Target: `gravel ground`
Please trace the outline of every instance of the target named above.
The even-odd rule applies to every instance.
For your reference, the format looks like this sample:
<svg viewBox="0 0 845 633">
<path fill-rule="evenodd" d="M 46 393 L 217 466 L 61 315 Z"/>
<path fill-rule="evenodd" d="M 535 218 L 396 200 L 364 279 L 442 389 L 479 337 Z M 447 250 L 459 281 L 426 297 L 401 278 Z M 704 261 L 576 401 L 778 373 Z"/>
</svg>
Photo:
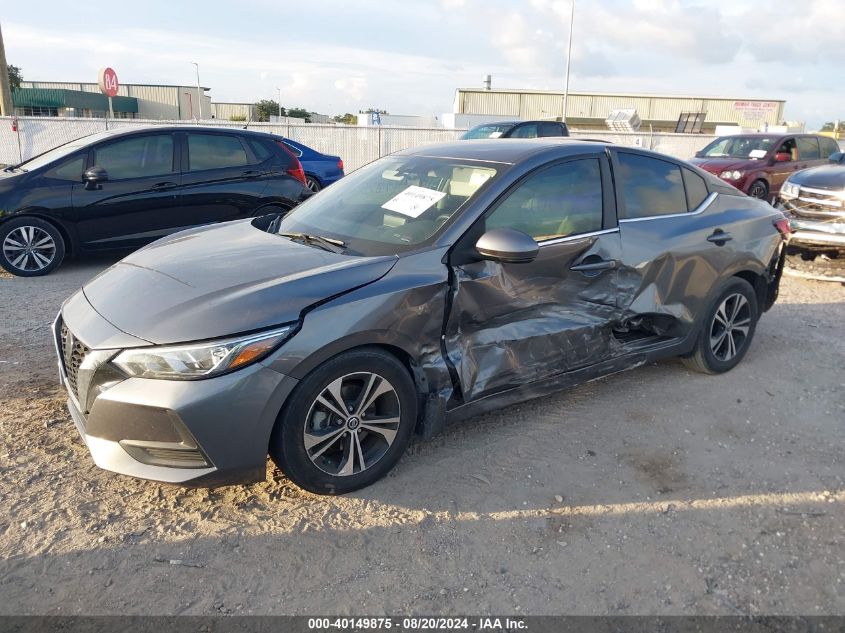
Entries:
<svg viewBox="0 0 845 633">
<path fill-rule="evenodd" d="M 390 477 L 369 488 L 341 498 L 320 498 L 299 490 L 268 464 L 267 482 L 246 487 L 188 490 L 113 475 L 95 468 L 65 411 L 47 329 L 63 299 L 111 261 L 71 262 L 49 277 L 27 280 L 0 276 L 0 475 L 0 614 L 438 613 L 605 614 L 845 614 L 845 466 L 842 458 L 845 435 L 845 286 L 785 277 L 780 301 L 762 320 L 747 359 L 730 374 L 712 377 L 690 373 L 675 359 L 658 363 L 467 421 L 430 441 L 417 441 Z"/>
</svg>

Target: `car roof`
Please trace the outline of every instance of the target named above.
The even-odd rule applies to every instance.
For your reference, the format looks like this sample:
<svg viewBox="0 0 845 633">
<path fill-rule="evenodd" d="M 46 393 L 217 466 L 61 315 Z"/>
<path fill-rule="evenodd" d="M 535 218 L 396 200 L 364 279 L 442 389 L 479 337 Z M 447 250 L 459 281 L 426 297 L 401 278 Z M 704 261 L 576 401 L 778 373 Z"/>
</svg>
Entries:
<svg viewBox="0 0 845 633">
<path fill-rule="evenodd" d="M 599 153 L 610 144 L 603 141 L 576 139 L 569 137 L 543 137 L 535 139 L 487 139 L 455 141 L 412 148 L 396 152 L 401 155 L 414 155 L 496 162 L 512 164 L 538 153 L 556 148 L 563 149 L 562 155 L 574 155 L 580 153 Z"/>
<path fill-rule="evenodd" d="M 145 125 L 147 126 L 134 127 L 126 129 L 116 129 L 99 132 L 83 138 L 91 138 L 92 141 L 96 141 L 141 133 L 156 132 L 173 132 L 177 131 L 206 132 L 219 132 L 258 136 L 263 137 L 276 135 L 263 131 L 229 127 L 215 126 L 157 125 Z"/>
</svg>

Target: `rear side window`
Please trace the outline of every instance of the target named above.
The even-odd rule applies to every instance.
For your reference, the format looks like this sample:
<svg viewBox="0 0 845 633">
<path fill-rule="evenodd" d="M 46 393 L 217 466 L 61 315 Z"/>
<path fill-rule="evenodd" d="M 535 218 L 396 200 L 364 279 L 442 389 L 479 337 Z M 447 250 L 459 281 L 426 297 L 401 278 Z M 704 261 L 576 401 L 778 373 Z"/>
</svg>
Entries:
<svg viewBox="0 0 845 633">
<path fill-rule="evenodd" d="M 539 124 L 539 135 L 543 137 L 562 136 L 562 130 L 561 126 L 557 123 L 549 122 L 545 122 Z"/>
<path fill-rule="evenodd" d="M 819 141 L 821 148 L 821 154 L 822 158 L 829 158 L 833 154 L 841 151 L 838 144 L 833 139 L 827 138 L 820 138 Z"/>
<path fill-rule="evenodd" d="M 821 158 L 821 154 L 818 140 L 814 137 L 798 137 L 797 141 L 799 157 L 800 160 L 816 160 Z"/>
<path fill-rule="evenodd" d="M 196 134 L 192 133 L 188 135 L 189 170 L 193 171 L 244 166 L 248 164 L 246 152 L 240 140 L 234 136 L 211 134 Z"/>
<path fill-rule="evenodd" d="M 704 179 L 699 175 L 689 169 L 683 168 L 682 171 L 687 200 L 688 210 L 694 210 L 708 197 L 708 190 Z"/>
<path fill-rule="evenodd" d="M 95 155 L 94 164 L 105 169 L 110 180 L 119 180 L 144 177 L 149 177 L 168 174 L 173 172 L 173 137 L 169 134 L 159 134 L 131 138 L 110 143 L 95 149 Z"/>
<path fill-rule="evenodd" d="M 536 124 L 525 124 L 517 126 L 514 130 L 510 135 L 511 138 L 538 138 L 538 128 Z"/>
<path fill-rule="evenodd" d="M 247 140 L 253 153 L 260 162 L 263 162 L 269 159 L 274 153 L 271 147 L 268 146 L 268 142 L 258 139 L 249 138 Z"/>
<path fill-rule="evenodd" d="M 619 152 L 617 158 L 620 172 L 617 176 L 621 191 L 624 213 L 623 217 L 629 219 L 684 213 L 688 211 L 686 194 L 680 167 L 673 163 L 645 156 Z"/>
<path fill-rule="evenodd" d="M 287 142 L 283 142 L 283 144 L 292 154 L 298 158 L 301 158 L 303 153 L 302 150 Z"/>
</svg>

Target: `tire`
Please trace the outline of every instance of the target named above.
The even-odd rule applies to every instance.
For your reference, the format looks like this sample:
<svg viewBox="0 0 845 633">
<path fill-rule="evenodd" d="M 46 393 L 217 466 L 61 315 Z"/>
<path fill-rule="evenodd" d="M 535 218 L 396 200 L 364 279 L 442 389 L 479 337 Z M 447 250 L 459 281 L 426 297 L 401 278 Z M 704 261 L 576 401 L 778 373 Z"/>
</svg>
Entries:
<svg viewBox="0 0 845 633">
<path fill-rule="evenodd" d="M 34 217 L 19 217 L 0 225 L 0 266 L 13 275 L 24 277 L 42 276 L 48 274 L 60 265 L 65 256 L 66 246 L 63 237 L 56 227 L 47 221 Z"/>
<path fill-rule="evenodd" d="M 315 369 L 297 385 L 279 417 L 271 437 L 269 452 L 276 465 L 298 486 L 315 494 L 334 495 L 350 492 L 372 484 L 391 470 L 401 457 L 411 439 L 417 419 L 417 395 L 415 386 L 407 370 L 393 355 L 376 348 L 363 348 L 341 354 Z M 344 400 L 340 404 L 334 394 Z M 362 393 L 372 394 L 365 398 Z"/>
<path fill-rule="evenodd" d="M 752 197 L 766 201 L 769 201 L 769 189 L 768 185 L 764 180 L 758 179 L 752 183 L 748 190 L 748 195 Z"/>
<path fill-rule="evenodd" d="M 703 320 L 696 345 L 691 355 L 682 359 L 685 365 L 692 370 L 708 374 L 726 373 L 741 361 L 748 349 L 753 338 L 759 316 L 759 309 L 755 292 L 748 282 L 739 278 L 732 278 L 711 303 Z M 726 329 L 725 323 L 731 326 Z"/>
<path fill-rule="evenodd" d="M 306 185 L 308 189 L 315 193 L 321 190 L 322 186 L 319 181 L 315 177 L 308 175 L 306 178 Z"/>
</svg>

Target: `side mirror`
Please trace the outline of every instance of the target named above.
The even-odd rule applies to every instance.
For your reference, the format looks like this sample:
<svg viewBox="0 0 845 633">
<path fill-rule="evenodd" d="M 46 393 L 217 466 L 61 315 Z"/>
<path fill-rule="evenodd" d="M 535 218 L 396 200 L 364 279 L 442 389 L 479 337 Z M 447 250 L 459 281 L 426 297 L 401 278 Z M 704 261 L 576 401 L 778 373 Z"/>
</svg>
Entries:
<svg viewBox="0 0 845 633">
<path fill-rule="evenodd" d="M 792 158 L 790 153 L 784 152 L 780 152 L 775 154 L 774 159 L 775 162 L 786 162 L 791 161 Z"/>
<path fill-rule="evenodd" d="M 482 258 L 503 263 L 525 263 L 533 261 L 539 253 L 539 246 L 535 240 L 525 233 L 511 228 L 499 228 L 486 231 L 476 243 L 475 248 Z"/>
<path fill-rule="evenodd" d="M 108 181 L 108 175 L 105 169 L 99 166 L 95 165 L 85 171 L 83 175 L 83 179 L 86 184 L 86 189 L 96 189 L 100 183 Z"/>
<path fill-rule="evenodd" d="M 694 156 L 696 158 L 702 158 L 704 155 L 703 151 L 697 151 Z"/>
<path fill-rule="evenodd" d="M 839 164 L 845 164 L 845 152 L 836 152 L 829 156 L 828 160 L 832 163 Z"/>
</svg>

